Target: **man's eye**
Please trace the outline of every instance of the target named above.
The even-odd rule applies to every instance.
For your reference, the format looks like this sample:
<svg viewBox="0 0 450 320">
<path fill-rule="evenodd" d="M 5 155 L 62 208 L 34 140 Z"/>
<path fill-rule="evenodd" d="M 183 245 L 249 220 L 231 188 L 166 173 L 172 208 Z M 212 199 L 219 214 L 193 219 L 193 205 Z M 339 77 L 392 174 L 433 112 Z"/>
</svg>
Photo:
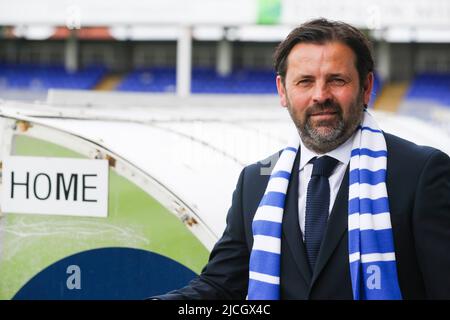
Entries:
<svg viewBox="0 0 450 320">
<path fill-rule="evenodd" d="M 312 82 L 312 80 L 310 79 L 304 79 L 299 81 L 298 80 L 297 84 L 302 86 L 306 86 L 311 84 Z"/>
<path fill-rule="evenodd" d="M 336 79 L 332 79 L 331 82 L 332 84 L 336 85 L 341 86 L 347 83 L 346 82 L 346 81 L 342 79 L 338 78 L 334 78 Z"/>
</svg>

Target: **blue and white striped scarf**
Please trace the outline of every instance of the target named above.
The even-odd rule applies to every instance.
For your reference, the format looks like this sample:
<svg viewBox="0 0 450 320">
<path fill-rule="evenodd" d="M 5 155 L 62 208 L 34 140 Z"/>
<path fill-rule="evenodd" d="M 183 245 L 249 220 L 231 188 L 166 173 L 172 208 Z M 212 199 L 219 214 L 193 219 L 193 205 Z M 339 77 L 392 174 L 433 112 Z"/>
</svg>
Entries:
<svg viewBox="0 0 450 320">
<path fill-rule="evenodd" d="M 363 123 L 358 130 L 354 139 L 350 160 L 348 230 L 350 272 L 354 300 L 389 299 L 401 299 L 401 292 L 398 284 L 394 246 L 386 185 L 387 148 L 383 134 L 370 114 L 365 111 Z M 294 161 L 300 144 L 299 136 L 295 135 L 281 154 L 273 170 L 264 195 L 255 214 L 252 225 L 254 241 L 249 264 L 249 277 L 248 300 L 280 300 L 280 263 L 282 223 L 286 194 Z"/>
</svg>

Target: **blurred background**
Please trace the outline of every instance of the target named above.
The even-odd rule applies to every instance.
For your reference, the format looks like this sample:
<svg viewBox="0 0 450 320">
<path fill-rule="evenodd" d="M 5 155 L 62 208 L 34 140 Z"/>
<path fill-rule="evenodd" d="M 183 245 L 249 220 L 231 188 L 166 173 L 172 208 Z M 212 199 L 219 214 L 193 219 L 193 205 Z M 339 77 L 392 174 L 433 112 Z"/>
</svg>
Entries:
<svg viewBox="0 0 450 320">
<path fill-rule="evenodd" d="M 377 69 L 372 105 L 376 109 L 408 114 L 432 121 L 450 132 L 450 9 L 450 1 L 440 0 L 359 1 L 355 0 L 330 1 L 326 0 L 304 1 L 290 0 L 193 0 L 188 2 L 180 0 L 130 0 L 126 1 L 72 0 L 63 1 L 47 0 L 34 1 L 22 0 L 9 1 L 0 0 L 0 99 L 45 100 L 48 89 L 83 89 L 100 91 L 163 93 L 181 96 L 200 94 L 215 94 L 276 95 L 276 90 L 272 65 L 272 55 L 275 47 L 292 28 L 309 19 L 320 17 L 345 21 L 363 30 L 373 42 Z"/>
</svg>

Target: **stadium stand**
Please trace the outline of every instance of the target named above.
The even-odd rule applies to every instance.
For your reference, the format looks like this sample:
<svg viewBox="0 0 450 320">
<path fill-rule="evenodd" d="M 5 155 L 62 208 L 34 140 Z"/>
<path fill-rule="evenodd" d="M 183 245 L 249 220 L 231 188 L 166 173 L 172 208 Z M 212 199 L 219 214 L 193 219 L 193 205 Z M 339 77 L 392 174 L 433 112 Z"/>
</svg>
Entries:
<svg viewBox="0 0 450 320">
<path fill-rule="evenodd" d="M 275 76 L 272 70 L 254 70 L 248 69 L 234 70 L 231 74 L 224 76 L 219 75 L 213 68 L 194 68 L 192 74 L 192 80 L 191 89 L 192 93 L 239 94 L 276 94 L 276 86 L 274 80 Z M 175 92 L 176 82 L 176 72 L 174 68 L 148 68 L 146 69 L 137 69 L 130 73 L 118 86 L 115 90 L 122 91 L 161 92 Z"/>
<path fill-rule="evenodd" d="M 220 76 L 213 70 L 200 70 L 198 69 L 193 71 L 192 90 L 193 93 L 224 93 L 255 94 L 276 94 L 275 76 L 274 72 L 270 70 L 252 70 L 246 69 L 236 70 L 227 76 Z"/>
<path fill-rule="evenodd" d="M 31 65 L 22 64 L 18 65 L 4 64 L 0 64 L 0 89 L 16 89 L 41 90 L 46 90 L 50 88 L 73 89 L 93 89 L 104 75 L 107 69 L 99 66 L 94 66 L 88 67 L 76 72 L 69 72 L 65 70 L 63 66 L 53 66 Z"/>
<path fill-rule="evenodd" d="M 116 88 L 116 90 L 121 91 L 155 92 L 175 92 L 176 78 L 176 73 L 174 68 L 169 68 L 163 67 L 155 68 L 147 68 L 137 69 L 129 73 L 123 80 Z"/>
<path fill-rule="evenodd" d="M 398 113 L 419 118 L 433 124 L 433 125 L 442 129 L 450 134 L 450 73 L 428 73 L 419 73 L 414 77 L 399 106 Z"/>
<path fill-rule="evenodd" d="M 444 106 L 450 107 L 450 74 L 446 73 L 422 73 L 415 76 L 404 99 L 411 101 L 424 100 L 429 100 Z"/>
</svg>

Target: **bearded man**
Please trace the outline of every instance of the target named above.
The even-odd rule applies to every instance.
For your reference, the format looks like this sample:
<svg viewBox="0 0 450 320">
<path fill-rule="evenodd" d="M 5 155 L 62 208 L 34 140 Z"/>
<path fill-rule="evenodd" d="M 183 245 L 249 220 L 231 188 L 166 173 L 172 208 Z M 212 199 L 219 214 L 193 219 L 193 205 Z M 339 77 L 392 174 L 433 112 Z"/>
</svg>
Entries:
<svg viewBox="0 0 450 320">
<path fill-rule="evenodd" d="M 450 299 L 450 158 L 440 150 L 417 145 L 382 131 L 367 110 L 374 79 L 374 64 L 369 41 L 360 31 L 345 23 L 318 19 L 306 23 L 293 30 L 276 49 L 274 65 L 277 73 L 276 82 L 281 105 L 287 109 L 298 131 L 285 148 L 267 159 L 244 168 L 239 178 L 223 235 L 212 250 L 209 261 L 200 275 L 185 287 L 154 298 L 164 299 Z M 266 163 L 275 163 L 270 175 L 261 174 Z"/>
</svg>

